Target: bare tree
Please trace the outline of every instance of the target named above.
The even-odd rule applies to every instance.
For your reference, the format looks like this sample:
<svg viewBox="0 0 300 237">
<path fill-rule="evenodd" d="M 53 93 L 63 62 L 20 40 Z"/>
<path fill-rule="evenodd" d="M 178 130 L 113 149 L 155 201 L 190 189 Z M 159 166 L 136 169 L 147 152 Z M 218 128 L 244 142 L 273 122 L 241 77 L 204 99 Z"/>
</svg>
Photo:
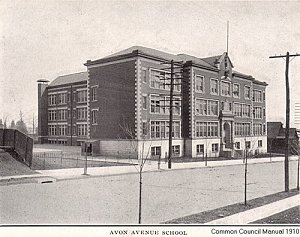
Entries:
<svg viewBox="0 0 300 237">
<path fill-rule="evenodd" d="M 138 163 L 137 168 L 136 165 L 134 166 L 137 171 L 139 175 L 139 192 L 138 213 L 138 223 L 141 224 L 142 214 L 142 189 L 143 169 L 146 162 L 149 158 L 150 157 L 150 153 L 151 143 L 148 148 L 148 149 L 149 150 L 145 150 L 145 144 L 144 140 L 141 140 L 141 144 L 142 146 L 140 150 L 139 148 L 139 144 L 138 140 L 135 135 L 134 129 L 128 125 L 128 124 L 123 121 L 123 122 L 124 123 L 119 125 L 124 134 L 126 138 L 130 143 L 131 148 L 136 156 Z M 145 156 L 145 151 L 146 151 L 146 155 Z"/>
</svg>

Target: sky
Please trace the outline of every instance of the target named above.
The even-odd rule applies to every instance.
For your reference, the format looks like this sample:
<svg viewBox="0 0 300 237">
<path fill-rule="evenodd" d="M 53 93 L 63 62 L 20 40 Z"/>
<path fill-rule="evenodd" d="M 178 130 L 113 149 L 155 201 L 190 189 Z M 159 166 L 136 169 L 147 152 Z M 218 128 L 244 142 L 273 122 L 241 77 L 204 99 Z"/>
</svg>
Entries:
<svg viewBox="0 0 300 237">
<path fill-rule="evenodd" d="M 57 76 L 87 70 L 83 64 L 89 59 L 95 60 L 135 45 L 149 47 L 175 54 L 184 53 L 200 57 L 207 57 L 221 54 L 226 51 L 226 25 L 229 20 L 229 54 L 235 70 L 246 74 L 250 74 L 258 80 L 267 82 L 267 121 L 285 121 L 285 59 L 269 59 L 269 56 L 290 53 L 300 53 L 300 2 L 270 2 L 244 1 L 240 2 L 220 1 L 107 1 L 78 0 L 72 1 L 40 1 L 34 0 L 11 1 L 1 0 L 0 7 L 0 118 L 7 118 L 8 125 L 12 119 L 18 120 L 20 111 L 22 111 L 23 117 L 28 126 L 32 126 L 33 116 L 37 119 L 37 80 L 42 78 L 50 81 L 54 80 Z M 296 101 L 300 102 L 300 56 L 291 60 L 289 73 L 291 90 L 291 124 L 293 127 L 293 106 Z"/>
</svg>

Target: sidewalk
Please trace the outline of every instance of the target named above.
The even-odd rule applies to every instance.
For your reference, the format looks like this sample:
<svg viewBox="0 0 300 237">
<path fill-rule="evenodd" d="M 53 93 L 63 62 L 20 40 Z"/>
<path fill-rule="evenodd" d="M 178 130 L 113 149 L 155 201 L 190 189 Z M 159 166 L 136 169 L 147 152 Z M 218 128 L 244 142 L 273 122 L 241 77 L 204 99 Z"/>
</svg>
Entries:
<svg viewBox="0 0 300 237">
<path fill-rule="evenodd" d="M 138 173 L 138 169 L 139 167 L 137 163 L 131 160 L 120 159 L 119 162 L 124 162 L 128 163 L 128 166 L 119 166 L 97 167 L 88 167 L 87 170 L 88 175 L 83 175 L 84 168 L 59 169 L 49 170 L 35 170 L 40 174 L 35 176 L 44 177 L 51 177 L 57 180 L 80 179 L 90 177 L 106 176 Z M 168 164 L 163 161 L 160 165 L 160 169 L 158 169 L 158 165 L 156 161 L 147 161 L 144 167 L 143 172 L 150 172 L 171 171 L 185 169 L 192 169 L 208 167 L 215 167 L 235 165 L 243 165 L 243 160 L 239 159 L 240 160 L 232 160 L 210 161 L 207 162 L 207 167 L 204 161 L 199 162 L 172 163 L 172 169 L 168 169 Z M 248 164 L 263 163 L 276 162 L 280 162 L 284 160 L 284 157 L 272 157 L 270 162 L 270 158 L 266 158 L 248 159 Z M 25 175 L 23 176 L 10 176 L 0 177 L 0 181 L 2 181 L 17 178 L 22 178 L 35 177 L 31 175 Z M 288 158 L 290 161 L 299 159 L 297 158 L 299 157 L 293 156 Z M 117 161 L 114 159 L 110 159 L 106 158 L 105 161 Z M 105 160 L 101 158 L 94 158 L 93 159 L 101 160 Z"/>
</svg>

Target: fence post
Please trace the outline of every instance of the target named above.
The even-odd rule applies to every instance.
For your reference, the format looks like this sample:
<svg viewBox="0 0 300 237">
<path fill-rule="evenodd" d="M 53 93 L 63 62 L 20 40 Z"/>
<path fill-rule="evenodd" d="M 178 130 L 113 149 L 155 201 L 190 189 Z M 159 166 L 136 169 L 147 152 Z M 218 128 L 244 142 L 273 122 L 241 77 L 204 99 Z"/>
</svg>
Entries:
<svg viewBox="0 0 300 237">
<path fill-rule="evenodd" d="M 83 175 L 87 175 L 87 145 L 86 142 L 84 147 L 85 149 L 85 160 L 84 171 Z"/>
<path fill-rule="evenodd" d="M 161 159 L 161 155 L 159 155 L 158 158 L 158 169 L 160 169 Z"/>
<path fill-rule="evenodd" d="M 43 165 L 44 165 L 43 169 L 45 169 L 45 159 L 46 153 L 44 151 L 44 160 Z"/>
</svg>

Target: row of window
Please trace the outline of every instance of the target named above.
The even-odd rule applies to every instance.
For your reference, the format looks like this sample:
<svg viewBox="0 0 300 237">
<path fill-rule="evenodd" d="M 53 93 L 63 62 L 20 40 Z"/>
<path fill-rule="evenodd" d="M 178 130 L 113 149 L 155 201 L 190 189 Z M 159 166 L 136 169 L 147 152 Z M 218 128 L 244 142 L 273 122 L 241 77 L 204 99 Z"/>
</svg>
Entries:
<svg viewBox="0 0 300 237">
<path fill-rule="evenodd" d="M 196 137 L 218 137 L 218 133 L 219 129 L 218 122 L 196 122 Z"/>
<path fill-rule="evenodd" d="M 171 73 L 166 71 L 151 69 L 150 72 L 150 87 L 155 89 L 170 90 L 171 77 Z M 179 73 L 175 73 L 174 76 L 174 91 L 176 91 L 180 92 L 181 90 L 181 78 L 180 80 L 181 75 Z M 142 72 L 142 81 L 146 83 L 147 83 L 146 70 L 143 69 Z"/>
<path fill-rule="evenodd" d="M 49 110 L 48 113 L 48 120 L 51 121 L 63 121 L 68 119 L 66 118 L 70 118 L 71 114 L 71 111 L 66 109 L 59 109 L 55 110 Z M 87 118 L 87 108 L 85 107 L 81 108 L 78 108 L 73 110 L 73 117 L 77 117 L 78 120 L 86 120 Z M 77 115 L 76 113 L 77 110 Z"/>
<path fill-rule="evenodd" d="M 220 86 L 220 94 L 223 96 L 228 96 L 228 97 L 232 95 L 235 98 L 240 98 L 241 91 L 240 84 L 234 83 L 233 84 L 231 89 L 231 82 L 223 81 L 221 81 Z M 195 75 L 195 92 L 200 93 L 204 93 L 205 91 L 204 80 L 204 76 L 199 75 Z M 210 81 L 210 93 L 215 95 L 219 95 L 219 80 L 217 79 L 211 78 Z M 253 92 L 253 101 L 257 102 L 261 102 L 265 100 L 265 93 L 259 90 L 254 89 Z M 251 90 L 250 86 L 245 85 L 244 88 L 244 98 L 246 99 L 250 99 L 251 95 Z"/>
<path fill-rule="evenodd" d="M 167 121 L 151 121 L 150 124 L 150 137 L 153 138 L 168 138 L 169 136 L 169 122 Z M 172 137 L 175 138 L 179 138 L 181 137 L 180 130 L 180 123 L 179 121 L 175 121 L 173 122 L 172 133 Z M 144 128 L 143 129 L 143 134 L 144 132 Z M 142 126 L 144 127 L 144 125 Z M 145 133 L 144 135 L 146 135 Z"/>
<path fill-rule="evenodd" d="M 151 147 L 151 157 L 154 157 L 161 156 L 161 146 L 155 146 Z M 179 156 L 180 154 L 180 145 L 175 145 L 173 146 L 172 147 L 172 155 L 175 156 Z"/>
<path fill-rule="evenodd" d="M 219 111 L 218 105 L 218 101 L 210 100 L 200 99 L 196 99 L 195 103 L 195 107 L 196 115 L 205 115 L 218 116 L 218 109 Z"/>
<path fill-rule="evenodd" d="M 155 114 L 169 114 L 170 110 L 170 97 L 168 96 L 162 96 L 154 95 L 150 95 L 150 113 Z M 181 102 L 180 97 L 173 97 L 173 114 L 176 115 L 180 115 L 181 113 Z M 147 96 L 143 96 L 142 99 L 142 105 L 143 109 L 147 109 L 147 100 L 148 102 Z"/>
<path fill-rule="evenodd" d="M 235 123 L 235 136 L 250 136 L 250 123 Z M 266 131 L 266 127 L 265 124 L 260 124 L 254 123 L 253 126 L 253 135 L 265 135 Z"/>
<path fill-rule="evenodd" d="M 71 127 L 66 125 L 49 125 L 48 128 L 48 135 L 51 136 L 64 136 L 71 135 Z M 73 126 L 73 128 L 72 135 L 77 136 L 87 136 L 87 124 L 78 124 L 77 126 Z"/>
<path fill-rule="evenodd" d="M 70 93 L 67 93 L 63 92 L 65 93 L 50 94 L 48 97 L 48 105 L 57 105 L 66 104 L 66 103 L 71 101 L 71 97 Z M 77 102 L 81 103 L 83 102 L 87 102 L 87 90 L 79 90 L 81 91 L 77 91 Z M 96 95 L 96 91 L 95 89 L 94 91 L 92 87 L 92 96 L 93 96 L 95 100 Z M 76 99 L 76 92 L 74 92 L 73 95 L 73 100 L 75 103 Z"/>
</svg>

